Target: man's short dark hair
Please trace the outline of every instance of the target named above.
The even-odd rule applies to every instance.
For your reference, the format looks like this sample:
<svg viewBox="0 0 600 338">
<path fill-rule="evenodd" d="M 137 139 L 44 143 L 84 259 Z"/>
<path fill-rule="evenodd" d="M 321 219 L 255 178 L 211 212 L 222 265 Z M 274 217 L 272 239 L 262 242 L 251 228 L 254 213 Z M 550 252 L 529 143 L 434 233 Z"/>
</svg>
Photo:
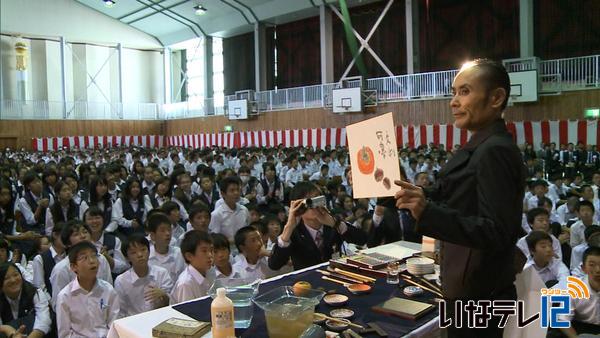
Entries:
<svg viewBox="0 0 600 338">
<path fill-rule="evenodd" d="M 185 261 L 185 262 L 189 264 L 189 262 L 185 256 L 186 253 L 190 253 L 193 255 L 195 254 L 197 246 L 204 242 L 212 245 L 213 243 L 211 236 L 207 233 L 203 231 L 195 230 L 191 230 L 185 234 L 182 241 L 180 246 L 181 252 Z"/>
<path fill-rule="evenodd" d="M 29 171 L 24 175 L 23 180 L 23 186 L 27 188 L 31 183 L 37 179 L 40 179 L 36 172 L 34 171 Z"/>
<path fill-rule="evenodd" d="M 210 234 L 211 237 L 213 242 L 213 246 L 214 250 L 225 249 L 230 250 L 230 244 L 226 236 L 220 233 L 214 233 Z"/>
<path fill-rule="evenodd" d="M 310 194 L 314 192 L 320 193 L 320 189 L 314 184 L 310 182 L 298 182 L 292 189 L 290 192 L 289 199 L 292 200 L 304 199 L 305 198 Z"/>
<path fill-rule="evenodd" d="M 76 231 L 81 231 L 82 228 L 86 229 L 90 234 L 92 232 L 91 231 L 89 227 L 85 224 L 80 221 L 71 221 L 67 222 L 62 230 L 61 235 L 61 240 L 66 248 L 71 246 L 70 240 L 70 236 Z"/>
<path fill-rule="evenodd" d="M 597 233 L 600 233 L 600 226 L 596 225 L 590 225 L 592 226 L 587 226 L 584 231 L 584 238 L 586 242 L 587 242 L 589 238 L 593 235 Z"/>
<path fill-rule="evenodd" d="M 530 251 L 535 251 L 535 247 L 539 242 L 543 240 L 547 240 L 551 242 L 552 244 L 552 239 L 550 235 L 543 231 L 539 231 L 533 230 L 535 231 L 532 231 L 527 235 L 526 240 L 528 247 Z"/>
<path fill-rule="evenodd" d="M 166 224 L 170 226 L 171 226 L 171 222 L 167 215 L 162 212 L 156 212 L 149 216 L 148 215 L 147 226 L 147 230 L 152 233 L 155 233 L 160 225 L 162 224 Z"/>
<path fill-rule="evenodd" d="M 584 251 L 582 258 L 582 264 L 585 265 L 586 261 L 586 259 L 590 256 L 600 256 L 600 247 L 594 246 L 592 246 L 590 247 Z"/>
<path fill-rule="evenodd" d="M 581 202 L 580 200 L 576 208 L 576 211 L 579 212 L 582 206 L 585 206 L 591 209 L 593 213 L 595 210 L 594 206 L 592 202 L 586 200 L 582 200 Z"/>
<path fill-rule="evenodd" d="M 83 241 L 76 244 L 70 248 L 69 249 L 68 253 L 69 261 L 71 264 L 75 264 L 77 262 L 77 258 L 80 252 L 81 252 L 87 249 L 91 250 L 96 254 L 98 253 L 96 247 L 91 242 L 87 241 Z"/>
<path fill-rule="evenodd" d="M 199 214 L 203 212 L 208 214 L 208 215 L 210 219 L 211 214 L 210 209 L 204 204 L 194 204 L 190 209 L 189 214 L 189 218 L 190 222 L 197 214 Z"/>
<path fill-rule="evenodd" d="M 168 215 L 174 210 L 180 210 L 179 204 L 175 203 L 177 202 L 170 201 L 168 201 L 164 203 L 160 208 L 162 211 L 164 213 Z"/>
<path fill-rule="evenodd" d="M 148 240 L 143 234 L 139 233 L 133 233 L 135 234 L 131 234 L 122 244 L 121 249 L 121 251 L 126 259 L 127 258 L 127 254 L 129 247 L 133 244 L 137 244 L 141 246 L 145 246 L 149 251 L 150 249 L 150 244 Z"/>
<path fill-rule="evenodd" d="M 222 180 L 219 186 L 221 192 L 226 193 L 230 185 L 236 185 L 241 186 L 241 182 L 239 178 L 236 176 L 230 176 L 223 179 Z"/>
<path fill-rule="evenodd" d="M 504 89 L 506 95 L 502 104 L 501 109 L 502 111 L 506 108 L 508 100 L 510 96 L 511 89 L 510 80 L 507 70 L 500 62 L 484 58 L 471 61 L 472 67 L 476 67 L 481 70 L 479 77 L 484 85 L 485 85 L 488 92 L 495 89 L 500 88 Z"/>
<path fill-rule="evenodd" d="M 240 253 L 242 251 L 240 247 L 245 244 L 245 242 L 246 238 L 249 233 L 257 231 L 257 227 L 253 226 L 248 225 L 250 226 L 245 226 L 241 228 L 235 233 L 234 240 L 236 247 Z"/>
<path fill-rule="evenodd" d="M 534 221 L 536 217 L 540 215 L 544 215 L 549 216 L 549 212 L 546 209 L 537 207 L 539 208 L 534 208 L 528 211 L 527 214 L 527 221 L 530 225 L 533 224 Z"/>
</svg>

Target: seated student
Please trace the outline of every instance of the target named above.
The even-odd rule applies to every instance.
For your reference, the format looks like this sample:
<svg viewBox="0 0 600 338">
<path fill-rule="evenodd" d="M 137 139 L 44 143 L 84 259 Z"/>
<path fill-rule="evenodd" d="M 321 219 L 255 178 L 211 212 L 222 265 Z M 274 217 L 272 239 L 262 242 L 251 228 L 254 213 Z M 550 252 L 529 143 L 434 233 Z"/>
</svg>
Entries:
<svg viewBox="0 0 600 338">
<path fill-rule="evenodd" d="M 56 201 L 52 206 L 46 209 L 45 218 L 45 234 L 49 236 L 52 234 L 52 228 L 56 222 L 65 222 L 75 220 L 79 220 L 79 206 L 72 199 L 73 195 L 72 188 L 64 181 L 60 181 L 55 185 L 56 197 Z"/>
<path fill-rule="evenodd" d="M 213 179 L 210 175 L 202 175 L 200 179 L 200 190 L 197 191 L 198 199 L 204 203 L 210 210 L 212 212 L 215 208 L 215 204 L 220 198 L 218 191 L 214 188 L 214 184 Z"/>
<path fill-rule="evenodd" d="M 263 246 L 262 237 L 258 230 L 252 226 L 246 226 L 238 230 L 235 235 L 235 244 L 240 254 L 233 265 L 233 270 L 239 274 L 241 278 L 244 278 L 252 280 L 264 279 L 270 277 L 274 274 L 269 268 L 267 259 L 269 254 Z"/>
<path fill-rule="evenodd" d="M 577 210 L 576 212 L 578 201 L 579 203 L 577 196 L 572 196 L 567 199 L 567 202 L 557 207 L 556 212 L 558 221 L 561 225 L 566 226 L 568 222 L 572 219 L 577 218 Z"/>
<path fill-rule="evenodd" d="M 276 174 L 275 164 L 266 162 L 263 166 L 264 176 L 258 183 L 256 187 L 256 193 L 257 205 L 263 209 L 267 209 L 269 205 L 279 205 L 284 199 L 284 188 L 282 183 Z"/>
<path fill-rule="evenodd" d="M 66 223 L 60 222 L 54 225 L 52 232 L 52 243 L 49 250 L 35 256 L 32 263 L 33 271 L 33 279 L 32 284 L 37 288 L 44 288 L 50 294 L 52 294 L 52 289 L 50 281 L 50 275 L 55 265 L 65 258 L 66 254 L 66 250 L 64 244 L 62 243 L 61 236 L 62 230 Z"/>
<path fill-rule="evenodd" d="M 538 273 L 544 283 L 550 288 L 558 282 L 561 282 L 569 276 L 569 270 L 561 260 L 554 257 L 554 253 L 552 247 L 552 239 L 549 234 L 543 231 L 533 230 L 527 235 L 526 240 L 531 256 L 525 265 L 524 269 L 529 266 L 532 265 Z"/>
<path fill-rule="evenodd" d="M 600 226 L 591 226 L 586 228 L 584 234 L 585 242 L 577 246 L 572 249 L 570 264 L 571 273 L 573 276 L 581 278 L 585 276 L 585 274 L 582 269 L 582 263 L 583 253 L 589 247 L 596 246 L 600 246 Z"/>
<path fill-rule="evenodd" d="M 555 236 L 551 234 L 550 230 L 549 219 L 549 215 L 547 210 L 542 208 L 532 208 L 527 213 L 527 218 L 531 231 L 542 231 L 547 233 L 550 235 L 552 242 L 552 247 L 555 257 L 562 259 L 562 254 L 561 245 L 559 241 Z M 519 249 L 523 252 L 527 259 L 531 259 L 531 254 L 526 240 L 527 236 L 524 236 L 518 240 L 516 244 Z"/>
<path fill-rule="evenodd" d="M 248 203 L 250 204 L 245 204 L 245 205 L 248 210 L 249 219 L 249 223 L 253 223 L 258 221 L 260 220 L 262 215 L 261 214 L 258 210 L 256 205 L 252 203 Z"/>
<path fill-rule="evenodd" d="M 185 223 L 181 220 L 180 208 L 178 204 L 172 201 L 164 203 L 160 209 L 163 213 L 167 215 L 170 221 L 172 227 L 171 246 L 179 246 L 180 241 L 179 240 L 185 232 Z"/>
<path fill-rule="evenodd" d="M 169 294 L 173 287 L 173 282 L 168 271 L 164 268 L 156 265 L 149 265 L 150 242 L 141 234 L 132 234 L 124 243 L 121 249 L 124 256 L 126 256 L 131 266 L 131 268 L 116 278 L 114 287 L 119 297 L 120 303 L 120 316 L 124 317 L 163 307 L 169 304 Z"/>
<path fill-rule="evenodd" d="M 577 209 L 577 212 L 579 216 L 579 220 L 570 227 L 570 244 L 572 248 L 584 242 L 584 234 L 585 228 L 594 225 L 594 213 L 595 211 L 594 206 L 590 201 L 584 200 L 579 202 Z"/>
<path fill-rule="evenodd" d="M 231 263 L 231 258 L 230 243 L 224 235 L 216 233 L 210 234 L 213 242 L 214 256 L 214 265 L 212 274 L 214 275 L 216 279 L 225 279 L 240 278 L 239 273 L 235 272 Z"/>
<path fill-rule="evenodd" d="M 66 285 L 58 295 L 56 300 L 57 328 L 59 337 L 106 337 L 112 322 L 118 318 L 120 310 L 118 295 L 110 283 L 97 277 L 100 266 L 99 258 L 104 256 L 99 255 L 94 245 L 88 241 L 82 241 L 69 248 L 69 257 L 70 269 L 75 273 L 76 277 Z"/>
<path fill-rule="evenodd" d="M 192 182 L 191 178 L 188 173 L 184 171 L 176 176 L 177 182 L 177 186 L 174 191 L 172 201 L 177 203 L 181 208 L 181 217 L 186 221 L 189 219 L 188 212 L 192 204 L 196 198 L 196 194 L 191 190 Z"/>
<path fill-rule="evenodd" d="M 187 266 L 179 276 L 175 284 L 171 293 L 171 304 L 175 304 L 205 296 L 213 282 L 215 277 L 208 273 L 213 263 L 213 247 L 212 240 L 209 234 L 201 231 L 193 230 L 185 234 L 181 244 L 181 252 L 187 264 Z"/>
<path fill-rule="evenodd" d="M 30 283 L 25 281 L 18 267 L 13 263 L 8 262 L 0 264 L 0 299 L 0 325 L 10 326 L 13 332 L 8 332 L 8 338 L 18 331 L 22 324 L 26 328 L 20 331 L 27 333 L 29 337 L 41 338 L 50 332 L 52 322 L 49 307 L 49 297 L 43 289 L 37 288 Z"/>
<path fill-rule="evenodd" d="M 185 231 L 187 232 L 193 230 L 197 230 L 207 232 L 209 231 L 209 227 L 211 216 L 209 208 L 203 204 L 199 202 L 191 207 L 189 215 L 189 220 L 186 226 Z"/>
<path fill-rule="evenodd" d="M 320 168 L 320 171 L 318 171 L 314 173 L 309 177 L 309 181 L 313 182 L 322 180 L 323 179 L 328 179 L 329 177 L 329 167 L 327 164 L 323 164 Z"/>
<path fill-rule="evenodd" d="M 211 221 L 209 225 L 210 232 L 224 234 L 230 242 L 233 242 L 234 234 L 241 228 L 249 224 L 249 214 L 246 207 L 238 203 L 240 196 L 240 180 L 236 177 L 227 177 L 222 180 L 220 186 L 223 203 L 219 206 L 215 207 L 215 209 L 211 214 Z"/>
<path fill-rule="evenodd" d="M 587 285 L 590 295 L 590 299 L 582 299 L 570 297 L 570 311 L 568 315 L 559 315 L 559 320 L 564 321 L 571 321 L 571 327 L 559 329 L 568 337 L 573 338 L 585 333 L 596 334 L 600 333 L 600 247 L 590 247 L 583 253 L 583 263 L 582 268 L 586 275 L 582 280 Z M 564 287 L 566 290 L 566 282 Z"/>
<path fill-rule="evenodd" d="M 143 233 L 144 231 L 143 225 L 146 219 L 147 213 L 144 202 L 144 196 L 141 191 L 141 184 L 136 178 L 129 178 L 125 183 L 122 194 L 116 201 L 113 206 L 111 224 L 106 229 L 107 232 L 113 232 L 117 229 L 113 229 L 115 223 L 118 226 L 118 230 L 122 235 L 127 236 L 135 232 Z"/>
<path fill-rule="evenodd" d="M 113 234 L 104 232 L 104 213 L 97 206 L 92 206 L 84 213 L 84 221 L 91 231 L 91 241 L 96 247 L 100 254 L 104 256 L 110 267 L 113 274 L 118 274 L 123 272 L 129 268 L 127 262 L 121 252 L 121 240 Z"/>
<path fill-rule="evenodd" d="M 23 221 L 21 225 L 23 231 L 33 231 L 39 234 L 45 233 L 45 223 L 46 209 L 53 205 L 54 201 L 53 197 L 43 192 L 43 186 L 41 180 L 34 171 L 31 171 L 26 173 L 23 179 L 23 184 L 25 188 L 23 197 L 19 200 L 18 207 L 23 217 Z"/>
<path fill-rule="evenodd" d="M 306 198 L 313 198 L 320 195 L 320 190 L 312 182 L 300 182 L 294 186 L 290 194 L 291 203 L 287 222 L 273 249 L 269 262 L 269 269 L 278 270 L 282 267 L 291 259 L 295 270 L 318 264 L 330 260 L 335 247 L 339 249 L 343 241 L 363 245 L 366 241 L 366 235 L 363 231 L 336 220 L 325 210 L 321 208 L 315 208 L 305 209 L 302 201 Z M 297 217 L 302 218 L 297 223 Z"/>
<path fill-rule="evenodd" d="M 539 207 L 539 201 L 545 197 L 548 190 L 548 183 L 544 180 L 540 179 L 532 182 L 529 188 L 533 191 L 533 195 L 527 201 L 528 210 Z"/>
<path fill-rule="evenodd" d="M 161 212 L 154 212 L 148 217 L 147 230 L 149 232 L 151 241 L 149 261 L 150 265 L 157 265 L 165 268 L 169 273 L 172 280 L 175 281 L 185 267 L 185 263 L 179 248 L 175 246 L 170 246 L 172 235 L 172 226 L 169 217 Z"/>
<path fill-rule="evenodd" d="M 261 221 L 258 227 L 262 237 L 263 242 L 268 252 L 271 252 L 277 240 L 277 238 L 281 233 L 281 224 L 277 216 L 272 214 L 267 214 Z"/>
<path fill-rule="evenodd" d="M 162 176 L 157 178 L 155 182 L 155 187 L 152 193 L 145 195 L 145 204 L 146 210 L 150 210 L 160 208 L 165 202 L 170 201 L 170 178 Z"/>
<path fill-rule="evenodd" d="M 57 296 L 64 287 L 76 278 L 76 274 L 72 271 L 69 259 L 63 259 L 55 265 L 50 275 L 50 281 L 52 288 L 51 306 L 55 309 L 57 304 Z M 61 240 L 65 246 L 68 254 L 70 247 L 71 247 L 81 242 L 91 242 L 90 230 L 88 226 L 78 221 L 75 221 L 66 223 L 61 233 Z M 109 264 L 104 256 L 99 256 L 98 277 L 112 285 L 113 281 Z"/>
</svg>

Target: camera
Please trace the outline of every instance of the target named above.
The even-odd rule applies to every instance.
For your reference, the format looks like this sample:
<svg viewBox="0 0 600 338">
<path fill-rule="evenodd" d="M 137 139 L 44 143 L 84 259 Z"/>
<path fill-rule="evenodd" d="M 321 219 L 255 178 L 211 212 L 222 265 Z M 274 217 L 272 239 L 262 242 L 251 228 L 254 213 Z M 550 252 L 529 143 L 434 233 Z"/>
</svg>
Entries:
<svg viewBox="0 0 600 338">
<path fill-rule="evenodd" d="M 311 198 L 307 198 L 303 201 L 303 205 L 307 208 L 311 208 L 326 207 L 326 197 L 322 195 Z"/>
</svg>

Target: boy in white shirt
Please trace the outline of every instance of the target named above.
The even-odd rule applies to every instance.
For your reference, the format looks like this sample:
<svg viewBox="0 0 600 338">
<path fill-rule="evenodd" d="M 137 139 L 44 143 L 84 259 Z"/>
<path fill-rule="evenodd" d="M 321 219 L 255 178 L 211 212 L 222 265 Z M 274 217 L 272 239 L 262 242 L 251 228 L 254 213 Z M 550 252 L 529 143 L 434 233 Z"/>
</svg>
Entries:
<svg viewBox="0 0 600 338">
<path fill-rule="evenodd" d="M 175 202 L 169 201 L 163 204 L 160 208 L 162 212 L 168 216 L 172 226 L 171 246 L 179 246 L 180 239 L 186 231 L 185 232 L 184 224 L 182 227 L 182 222 L 179 205 Z"/>
<path fill-rule="evenodd" d="M 211 236 L 213 242 L 214 256 L 214 266 L 212 269 L 214 275 L 216 279 L 227 279 L 240 278 L 240 274 L 234 271 L 231 262 L 231 256 L 230 243 L 224 235 L 216 233 L 212 233 Z"/>
<path fill-rule="evenodd" d="M 269 278 L 273 273 L 269 268 L 267 258 L 269 256 L 269 252 L 264 248 L 261 234 L 257 229 L 251 226 L 247 226 L 238 230 L 235 235 L 235 244 L 238 250 L 242 254 L 235 258 L 237 259 L 233 266 L 233 270 L 238 273 L 243 278 L 253 280 Z"/>
<path fill-rule="evenodd" d="M 55 265 L 50 276 L 50 282 L 52 286 L 52 292 L 51 305 L 55 310 L 57 306 L 57 298 L 62 289 L 76 278 L 76 273 L 72 270 L 68 259 L 64 259 Z M 91 242 L 91 237 L 90 230 L 88 226 L 77 221 L 78 222 L 70 222 L 65 225 L 61 233 L 61 240 L 67 249 L 67 253 L 71 247 L 81 242 Z M 113 281 L 109 264 L 105 257 L 101 255 L 97 258 L 99 263 L 97 277 L 107 282 L 112 285 Z"/>
<path fill-rule="evenodd" d="M 32 263 L 33 269 L 33 279 L 32 284 L 38 288 L 44 287 L 49 294 L 52 294 L 52 289 L 50 281 L 50 275 L 55 265 L 65 258 L 65 247 L 62 242 L 61 235 L 62 230 L 65 223 L 59 222 L 54 225 L 52 232 L 52 244 L 48 250 L 35 256 Z"/>
<path fill-rule="evenodd" d="M 580 201 L 576 209 L 579 216 L 579 220 L 571 226 L 570 231 L 570 244 L 572 248 L 584 242 L 584 232 L 586 228 L 594 224 L 594 214 L 595 210 L 593 204 L 586 200 L 582 200 L 584 201 Z"/>
<path fill-rule="evenodd" d="M 528 223 L 531 228 L 531 231 L 542 231 L 550 235 L 552 242 L 552 247 L 555 257 L 562 259 L 562 253 L 560 241 L 554 236 L 550 233 L 549 218 L 549 214 L 547 210 L 542 208 L 533 208 L 527 212 L 527 219 Z M 524 236 L 518 240 L 516 245 L 523 252 L 527 259 L 531 259 L 531 253 L 526 240 L 527 236 Z"/>
<path fill-rule="evenodd" d="M 238 229 L 249 224 L 249 213 L 247 208 L 239 203 L 238 202 L 240 198 L 240 182 L 238 177 L 227 177 L 222 180 L 220 187 L 222 198 L 224 202 L 211 213 L 211 220 L 209 226 L 210 232 L 221 233 L 225 235 L 231 243 L 233 241 L 234 235 Z"/>
<path fill-rule="evenodd" d="M 214 281 L 214 276 L 209 273 L 213 263 L 213 247 L 212 240 L 209 234 L 197 230 L 193 230 L 185 234 L 181 244 L 181 252 L 187 264 L 187 266 L 179 276 L 175 284 L 171 293 L 171 304 L 175 304 L 205 296 Z"/>
<path fill-rule="evenodd" d="M 600 332 L 600 247 L 590 247 L 583 253 L 583 270 L 586 275 L 582 280 L 589 289 L 590 298 L 586 299 L 570 298 L 570 311 L 568 315 L 559 315 L 559 320 L 565 321 L 571 321 L 571 327 L 567 328 L 561 328 L 561 330 L 567 337 L 572 338 L 584 333 L 597 334 Z"/>
<path fill-rule="evenodd" d="M 58 336 L 62 338 L 69 337 L 106 337 L 111 324 L 119 316 L 120 306 L 117 294 L 111 284 L 97 277 L 99 266 L 99 255 L 94 245 L 88 241 L 83 241 L 70 248 L 69 253 L 70 267 L 77 277 L 66 286 L 58 295 L 56 308 Z"/>
<path fill-rule="evenodd" d="M 524 269 L 531 265 L 535 268 L 543 282 L 549 287 L 553 286 L 558 282 L 564 281 L 569 275 L 569 270 L 560 259 L 555 258 L 552 248 L 552 240 L 549 234 L 543 231 L 533 230 L 526 238 L 527 244 L 531 252 L 531 256 L 525 265 Z"/>
<path fill-rule="evenodd" d="M 168 271 L 172 280 L 176 280 L 185 267 L 185 263 L 182 256 L 179 248 L 175 246 L 170 246 L 172 235 L 172 226 L 168 216 L 161 212 L 154 212 L 148 217 L 147 230 L 150 235 L 150 239 L 153 244 L 150 248 L 149 264 L 161 266 Z"/>
<path fill-rule="evenodd" d="M 579 278 L 583 278 L 585 274 L 582 269 L 582 263 L 583 253 L 589 248 L 587 247 L 600 246 L 600 226 L 591 226 L 586 228 L 584 234 L 585 238 L 585 242 L 573 248 L 571 254 L 570 267 L 572 275 Z"/>
<path fill-rule="evenodd" d="M 120 302 L 120 310 L 121 317 L 130 316 L 169 305 L 169 295 L 173 286 L 173 282 L 168 272 L 165 268 L 155 265 L 148 265 L 150 246 L 149 241 L 141 234 L 132 234 L 121 248 L 124 256 L 126 256 L 132 267 L 115 279 L 115 289 L 119 296 Z"/>
</svg>

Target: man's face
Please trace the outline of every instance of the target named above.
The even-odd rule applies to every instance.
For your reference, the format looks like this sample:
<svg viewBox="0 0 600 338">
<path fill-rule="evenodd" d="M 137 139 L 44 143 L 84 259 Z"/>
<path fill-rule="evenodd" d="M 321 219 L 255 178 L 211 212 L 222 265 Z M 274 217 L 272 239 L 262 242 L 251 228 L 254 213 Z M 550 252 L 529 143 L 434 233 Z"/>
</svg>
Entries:
<svg viewBox="0 0 600 338">
<path fill-rule="evenodd" d="M 151 238 L 152 240 L 158 244 L 168 245 L 170 243 L 172 234 L 172 228 L 171 224 L 164 223 L 159 225 L 154 233 L 150 232 Z"/>
<path fill-rule="evenodd" d="M 552 246 L 552 241 L 548 240 L 542 240 L 535 244 L 535 249 L 532 253 L 535 260 L 542 263 L 543 266 L 552 260 L 554 254 Z"/>
<path fill-rule="evenodd" d="M 152 168 L 151 168 L 148 167 L 144 169 L 144 180 L 149 183 L 152 182 L 153 182 L 154 178 L 153 172 Z"/>
<path fill-rule="evenodd" d="M 230 184 L 224 192 L 222 190 L 222 196 L 225 202 L 229 204 L 233 204 L 237 202 L 240 198 L 240 188 L 238 184 Z"/>
<path fill-rule="evenodd" d="M 214 262 L 215 266 L 219 267 L 223 267 L 228 265 L 229 263 L 230 253 L 229 249 L 225 248 L 214 249 Z"/>
<path fill-rule="evenodd" d="M 210 214 L 207 212 L 200 212 L 196 214 L 195 214 L 193 218 L 191 220 L 192 227 L 196 230 L 207 231 L 210 221 Z"/>
<path fill-rule="evenodd" d="M 86 215 L 85 218 L 85 222 L 93 233 L 98 233 L 102 232 L 103 228 L 103 217 L 99 215 Z"/>
<path fill-rule="evenodd" d="M 69 239 L 71 246 L 83 241 L 90 241 L 91 237 L 90 233 L 89 232 L 85 227 L 82 227 L 78 229 L 74 231 L 73 231 Z"/>
<path fill-rule="evenodd" d="M 481 70 L 475 66 L 460 71 L 454 80 L 452 88 L 453 93 L 453 97 L 450 103 L 456 127 L 462 129 L 466 129 L 470 131 L 476 131 L 481 129 L 497 118 L 499 117 L 500 107 L 496 101 L 492 100 L 490 96 L 495 91 L 488 91 L 481 80 L 480 74 Z"/>
<path fill-rule="evenodd" d="M 579 209 L 579 216 L 581 220 L 585 223 L 591 223 L 593 220 L 594 210 L 593 210 L 588 206 L 581 206 Z"/>
<path fill-rule="evenodd" d="M 137 243 L 133 243 L 128 247 L 127 254 L 128 259 L 134 267 L 136 266 L 140 267 L 147 266 L 149 257 L 149 252 L 148 248 L 144 245 Z"/>
<path fill-rule="evenodd" d="M 592 280 L 592 279 L 596 281 L 596 283 L 600 283 L 600 256 L 596 255 L 589 255 L 583 265 L 582 270 L 587 274 L 589 279 Z"/>
<path fill-rule="evenodd" d="M 99 258 L 98 254 L 93 250 L 89 249 L 85 249 L 77 254 L 76 263 L 71 263 L 71 270 L 75 273 L 80 277 L 92 278 L 96 276 L 99 266 Z"/>
<path fill-rule="evenodd" d="M 541 231 L 548 232 L 549 228 L 549 219 L 548 215 L 542 214 L 541 215 L 537 215 L 534 219 L 532 226 L 531 224 L 532 230 L 537 230 Z"/>
<path fill-rule="evenodd" d="M 241 245 L 240 248 L 244 255 L 248 257 L 258 257 L 259 254 L 263 246 L 262 237 L 258 231 L 253 231 L 246 234 L 246 239 L 245 237 L 244 245 Z"/>
</svg>

